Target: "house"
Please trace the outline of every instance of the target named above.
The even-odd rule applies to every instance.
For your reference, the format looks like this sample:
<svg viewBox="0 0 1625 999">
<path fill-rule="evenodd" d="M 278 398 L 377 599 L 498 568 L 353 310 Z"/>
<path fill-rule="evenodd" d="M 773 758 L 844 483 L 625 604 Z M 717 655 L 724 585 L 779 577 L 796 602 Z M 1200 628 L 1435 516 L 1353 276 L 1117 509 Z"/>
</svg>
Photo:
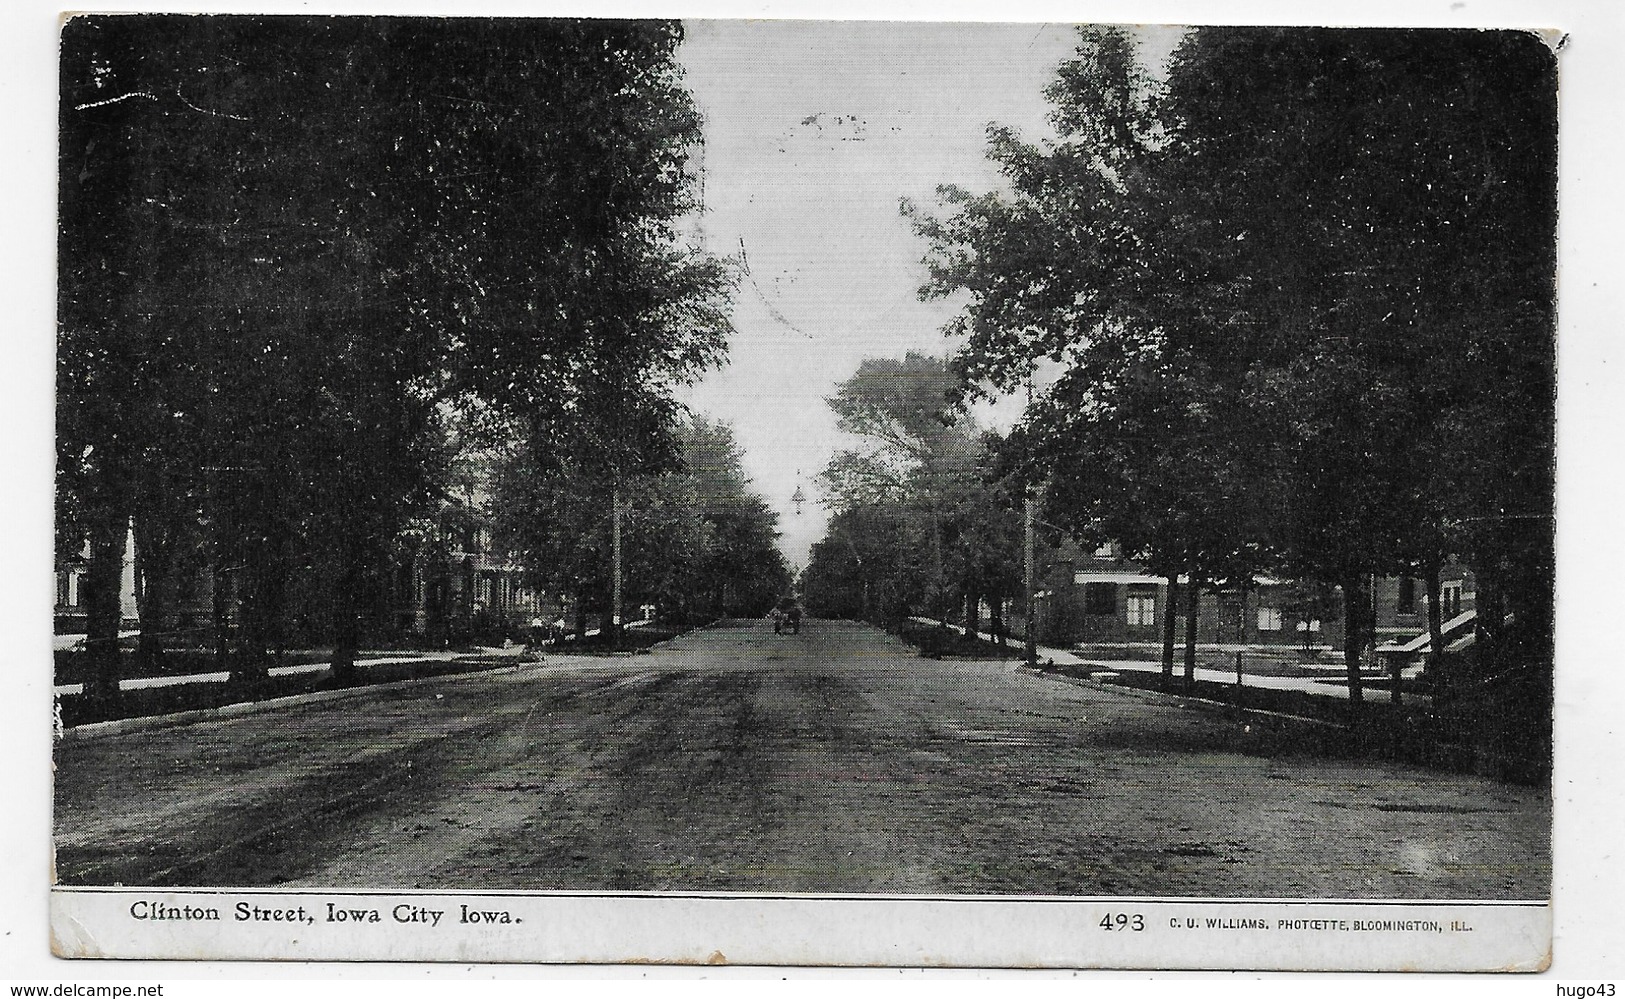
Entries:
<svg viewBox="0 0 1625 999">
<path fill-rule="evenodd" d="M 1372 602 L 1377 656 L 1387 661 L 1413 662 L 1425 657 L 1431 650 L 1425 581 L 1412 577 L 1379 577 L 1372 584 Z M 1451 558 L 1440 570 L 1440 620 L 1445 652 L 1458 651 L 1473 641 L 1477 614 L 1477 585 L 1474 573 L 1458 561 Z"/>
<path fill-rule="evenodd" d="M 1063 543 L 1043 573 L 1044 583 L 1038 595 L 1038 628 L 1043 640 L 1065 644 L 1161 644 L 1168 591 L 1167 580 L 1127 557 L 1115 541 L 1087 549 L 1069 540 Z M 1342 591 L 1337 587 L 1259 576 L 1246 588 L 1228 587 L 1215 592 L 1204 590 L 1198 597 L 1197 641 L 1205 645 L 1341 648 L 1343 641 Z M 1369 595 L 1378 647 L 1427 638 L 1426 585 L 1415 577 L 1375 577 Z M 1475 593 L 1472 572 L 1454 560 L 1441 573 L 1442 620 L 1469 628 Z M 1180 592 L 1175 609 L 1177 640 L 1184 642 L 1186 597 Z"/>
<path fill-rule="evenodd" d="M 53 632 L 58 635 L 79 635 L 86 632 L 88 615 L 85 599 L 85 587 L 89 556 L 88 542 L 80 550 L 66 554 L 59 554 L 54 569 Z M 133 553 L 135 548 L 133 534 L 127 539 L 121 572 L 120 603 L 122 627 L 128 629 L 136 627 L 138 618 L 136 565 Z"/>
<path fill-rule="evenodd" d="M 526 584 L 525 574 L 511 554 L 496 549 L 484 510 L 477 504 L 451 500 L 442 509 L 437 531 L 417 535 L 396 560 L 390 599 L 390 616 L 396 636 L 420 638 L 435 646 L 450 641 L 457 645 L 470 638 L 494 640 L 526 631 L 539 616 L 551 621 L 559 611 L 551 599 Z"/>
<path fill-rule="evenodd" d="M 1424 580 L 1413 577 L 1378 577 L 1374 583 L 1372 596 L 1376 635 L 1379 643 L 1400 636 L 1408 638 L 1427 631 L 1428 627 L 1426 588 Z M 1452 559 L 1440 571 L 1441 620 L 1446 623 L 1476 609 L 1476 581 L 1471 569 Z"/>
<path fill-rule="evenodd" d="M 1063 543 L 1044 575 L 1046 581 L 1039 599 L 1039 630 L 1048 640 L 1068 643 L 1161 644 L 1169 581 L 1125 556 L 1119 543 L 1111 542 L 1087 549 L 1069 540 Z M 1249 587 L 1204 591 L 1198 597 L 1197 641 L 1208 645 L 1291 646 L 1341 644 L 1341 614 L 1335 614 L 1331 594 L 1318 594 L 1301 584 L 1260 576 Z M 1177 637 L 1184 641 L 1186 597 L 1181 591 L 1175 607 Z"/>
<path fill-rule="evenodd" d="M 364 640 L 375 643 L 427 644 L 433 647 L 521 635 L 540 614 L 551 620 L 559 612 L 546 598 L 526 585 L 524 574 L 510 554 L 494 550 L 488 516 L 471 497 L 467 501 L 448 498 L 434 519 L 403 537 L 386 577 L 388 584 L 379 604 L 365 609 Z M 220 575 L 206 562 L 180 574 L 167 632 L 167 645 L 210 647 L 216 639 L 216 614 L 227 629 L 235 627 L 238 615 L 237 579 L 231 571 Z M 287 581 L 277 640 L 289 647 L 323 647 L 331 644 L 331 584 L 313 576 L 309 565 L 295 567 Z M 88 549 L 58 555 L 55 573 L 54 633 L 64 637 L 86 632 L 85 584 Z M 123 630 L 138 630 L 142 579 L 140 555 L 132 537 L 126 547 L 120 590 Z"/>
</svg>

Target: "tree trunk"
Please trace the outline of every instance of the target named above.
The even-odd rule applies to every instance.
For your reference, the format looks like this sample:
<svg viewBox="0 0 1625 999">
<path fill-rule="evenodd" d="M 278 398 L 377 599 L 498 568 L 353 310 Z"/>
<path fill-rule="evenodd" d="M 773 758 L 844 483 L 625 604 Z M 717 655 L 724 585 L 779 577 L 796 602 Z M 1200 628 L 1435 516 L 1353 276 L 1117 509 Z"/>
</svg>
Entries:
<svg viewBox="0 0 1625 999">
<path fill-rule="evenodd" d="M 212 621 L 215 641 L 215 664 L 217 669 L 226 669 L 230 652 L 230 643 L 228 613 L 228 571 L 223 560 L 217 555 L 212 559 L 210 580 Z"/>
<path fill-rule="evenodd" d="M 138 581 L 137 600 L 140 633 L 138 638 L 137 659 L 146 675 L 155 675 L 164 655 L 167 636 L 174 624 L 174 608 L 179 587 L 176 573 L 178 532 L 173 525 L 163 525 L 156 511 L 143 515 L 139 512 L 132 523 L 136 549 L 136 573 Z"/>
<path fill-rule="evenodd" d="M 612 502 L 612 589 L 611 612 L 608 635 L 611 649 L 620 649 L 622 613 L 622 511 L 620 490 L 618 484 L 613 491 Z"/>
<path fill-rule="evenodd" d="M 1199 606 L 1200 582 L 1193 573 L 1190 577 L 1185 594 L 1187 615 L 1186 619 L 1184 661 L 1184 683 L 1187 690 L 1194 689 L 1195 677 L 1196 647 Z"/>
<path fill-rule="evenodd" d="M 273 612 L 270 573 L 274 571 L 264 543 L 257 545 L 239 575 L 243 585 L 239 593 L 238 650 L 230 671 L 231 682 L 257 684 L 268 678 L 268 655 L 270 628 L 270 616 Z"/>
<path fill-rule="evenodd" d="M 1006 644 L 1005 627 L 1003 617 L 1003 607 L 1004 599 L 1001 595 L 990 600 L 990 632 L 996 644 L 1003 648 Z"/>
<path fill-rule="evenodd" d="M 291 580 L 289 562 L 281 550 L 275 552 L 264 576 L 264 588 L 262 599 L 264 605 L 263 622 L 264 643 L 268 653 L 267 662 L 272 651 L 279 658 L 285 653 L 287 644 L 287 617 L 289 592 Z"/>
<path fill-rule="evenodd" d="M 160 575 L 147 575 L 138 608 L 140 633 L 137 648 L 137 660 L 149 676 L 162 664 L 175 620 L 174 611 L 178 589 L 178 583 L 172 566 L 158 571 Z"/>
<path fill-rule="evenodd" d="M 1179 592 L 1179 586 L 1176 575 L 1170 575 L 1167 579 L 1166 595 L 1163 608 L 1162 660 L 1162 674 L 1170 680 L 1173 676 L 1175 656 L 1176 638 L 1177 603 Z"/>
<path fill-rule="evenodd" d="M 1344 654 L 1350 706 L 1357 706 L 1363 702 L 1363 688 L 1360 670 L 1366 630 L 1366 610 L 1368 597 L 1362 574 L 1352 574 L 1343 581 L 1345 634 L 1344 639 Z"/>
<path fill-rule="evenodd" d="M 1477 592 L 1475 607 L 1477 612 L 1475 626 L 1476 658 L 1481 668 L 1490 674 L 1498 672 L 1501 657 L 1504 619 L 1503 585 L 1504 577 L 1499 566 L 1487 565 L 1475 571 Z"/>
<path fill-rule="evenodd" d="M 268 676 L 266 610 L 262 583 L 252 571 L 245 571 L 249 577 L 240 595 L 238 604 L 239 618 L 237 631 L 238 643 L 230 670 L 232 682 L 247 683 L 258 682 Z"/>
<path fill-rule="evenodd" d="M 361 584 L 359 563 L 353 552 L 345 552 L 343 564 L 335 579 L 332 604 L 333 610 L 332 622 L 334 645 L 329 677 L 337 684 L 352 684 L 357 676 L 356 660 L 359 650 L 360 632 L 357 595 Z"/>
<path fill-rule="evenodd" d="M 1388 667 L 1388 673 L 1390 700 L 1393 704 L 1401 704 L 1403 696 L 1401 686 L 1403 671 L 1405 664 L 1404 660 L 1398 656 L 1392 656 Z M 1375 623 L 1376 619 L 1375 594 L 1375 578 L 1372 579 L 1373 594 L 1371 604 L 1373 644 L 1375 649 L 1376 641 Z"/>
<path fill-rule="evenodd" d="M 469 553 L 460 560 L 461 602 L 458 611 L 460 619 L 459 628 L 461 632 L 460 639 L 464 645 L 472 645 L 474 640 L 476 586 L 478 582 L 475 557 Z"/>
<path fill-rule="evenodd" d="M 127 547 L 128 522 L 123 516 L 112 516 L 92 525 L 90 531 L 90 549 L 84 584 L 84 599 L 87 615 L 86 657 L 88 665 L 85 693 L 88 699 L 108 701 L 118 699 L 121 668 L 119 634 L 122 623 L 121 593 L 124 560 Z"/>
<path fill-rule="evenodd" d="M 1549 673 L 1553 666 L 1554 644 L 1555 541 L 1549 520 L 1526 522 L 1521 533 L 1521 552 L 1506 588 L 1506 607 L 1514 616 L 1512 630 L 1519 649 L 1521 667 Z"/>
<path fill-rule="evenodd" d="M 578 593 L 575 598 L 574 609 L 574 630 L 578 647 L 584 644 L 587 639 L 587 616 L 582 595 Z"/>
<path fill-rule="evenodd" d="M 1238 644 L 1247 644 L 1249 640 L 1248 632 L 1249 614 L 1248 600 L 1249 594 L 1249 586 L 1243 581 L 1237 588 L 1238 605 L 1237 638 Z"/>
<path fill-rule="evenodd" d="M 1442 627 L 1443 623 L 1441 600 L 1440 564 L 1436 559 L 1424 565 L 1424 579 L 1427 619 L 1430 642 L 1430 649 L 1428 657 L 1428 669 L 1432 683 L 1441 683 L 1445 650 Z"/>
</svg>

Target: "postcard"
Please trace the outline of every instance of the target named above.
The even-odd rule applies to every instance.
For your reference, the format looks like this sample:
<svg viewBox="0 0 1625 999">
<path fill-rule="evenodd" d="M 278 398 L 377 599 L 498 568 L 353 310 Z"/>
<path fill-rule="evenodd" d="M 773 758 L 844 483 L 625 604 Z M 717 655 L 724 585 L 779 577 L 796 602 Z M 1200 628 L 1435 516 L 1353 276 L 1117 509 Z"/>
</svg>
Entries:
<svg viewBox="0 0 1625 999">
<path fill-rule="evenodd" d="M 289 15 L 77 14 L 60 28 L 52 949 L 63 958 L 1166 969 L 1541 971 L 1552 953 L 1558 30 Z"/>
</svg>

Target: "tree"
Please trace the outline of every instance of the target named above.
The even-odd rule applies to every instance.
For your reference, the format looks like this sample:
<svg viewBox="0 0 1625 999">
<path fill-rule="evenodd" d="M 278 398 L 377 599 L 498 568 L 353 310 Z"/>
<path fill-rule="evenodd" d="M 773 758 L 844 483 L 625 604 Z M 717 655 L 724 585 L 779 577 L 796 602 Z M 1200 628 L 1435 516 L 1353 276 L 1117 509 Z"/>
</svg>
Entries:
<svg viewBox="0 0 1625 999">
<path fill-rule="evenodd" d="M 935 214 L 904 198 L 900 210 L 931 247 L 925 261 L 930 279 L 919 290 L 922 300 L 969 292 L 969 300 L 944 331 L 963 340 L 952 361 L 964 384 L 958 389 L 973 394 L 1019 391 L 1042 360 L 1070 364 L 1081 359 L 1098 331 L 1132 338 L 1152 335 L 1155 327 L 1139 324 L 1138 301 L 1161 290 L 1157 275 L 1148 273 L 1135 250 L 1161 209 L 1138 198 L 1141 180 L 1162 142 L 1162 127 L 1152 108 L 1153 84 L 1135 60 L 1133 41 L 1123 28 L 1080 27 L 1077 57 L 1063 65 L 1046 93 L 1059 140 L 1037 146 L 1022 141 L 1011 129 L 995 124 L 988 127 L 988 156 L 999 168 L 1008 190 L 976 194 L 954 185 L 941 185 Z"/>
<path fill-rule="evenodd" d="M 631 451 L 669 451 L 670 388 L 722 356 L 729 269 L 687 245 L 679 229 L 694 200 L 685 158 L 699 140 L 699 119 L 674 60 L 682 29 L 672 22 L 414 19 L 120 16 L 75 18 L 63 31 L 61 515 L 93 536 L 93 579 L 111 571 L 133 511 L 146 567 L 163 578 L 172 536 L 202 507 L 221 605 L 230 590 L 238 603 L 238 674 L 260 677 L 296 577 L 327 588 L 337 674 L 348 669 L 396 535 L 435 502 L 443 471 L 444 422 L 454 410 L 551 427 L 550 439 L 596 437 L 608 467 L 632 469 Z M 116 648 L 116 615 L 97 605 L 94 648 Z"/>
<path fill-rule="evenodd" d="M 1264 557 L 1255 503 L 1238 499 L 1259 481 L 1245 438 L 1226 423 L 1235 413 L 1209 361 L 1170 334 L 1169 289 L 1186 280 L 1152 242 L 1166 229 L 1179 227 L 1178 202 L 1153 194 L 1147 183 L 1167 142 L 1166 127 L 1156 114 L 1157 87 L 1136 60 L 1132 39 L 1122 29 L 1081 28 L 1077 57 L 1062 66 L 1048 93 L 1058 140 L 1035 147 L 998 125 L 989 128 L 989 155 L 1001 168 L 1008 190 L 975 196 L 955 187 L 942 187 L 937 215 L 905 202 L 902 209 L 931 247 L 922 298 L 970 292 L 970 301 L 948 331 L 964 338 L 953 362 L 971 392 L 1017 389 L 1041 363 L 1061 364 L 1060 376 L 1028 406 L 1023 423 L 1006 443 L 1006 459 L 1032 490 L 1047 482 L 1044 517 L 1087 542 L 1113 540 L 1169 580 L 1170 598 L 1185 573 L 1192 585 L 1250 579 Z M 1172 670 L 1171 605 L 1163 661 Z M 1193 668 L 1192 634 L 1187 643 L 1187 676 Z"/>
<path fill-rule="evenodd" d="M 385 225 L 362 205 L 384 164 L 368 160 L 368 90 L 347 53 L 360 25 L 348 21 L 308 34 L 277 18 L 76 18 L 64 31 L 64 365 L 104 363 L 95 344 L 127 346 L 141 363 L 103 372 L 124 385 L 92 389 L 126 396 L 133 404 L 118 420 L 119 458 L 142 472 L 121 520 L 134 514 L 144 586 L 143 643 L 165 628 L 179 540 L 200 517 L 209 526 L 217 592 L 233 591 L 239 605 L 237 677 L 262 677 L 267 645 L 278 642 L 290 579 L 312 548 L 349 556 L 332 583 L 337 602 L 358 592 L 357 566 L 399 520 L 388 509 L 422 487 L 418 454 L 429 422 L 403 388 L 433 361 L 376 302 Z M 348 117 L 330 112 L 333 76 L 361 109 Z"/>
<path fill-rule="evenodd" d="M 966 337 L 955 364 L 974 388 L 1012 389 L 1043 360 L 1061 365 L 1061 379 L 1028 413 L 1022 447 L 1069 483 L 1055 516 L 1079 529 L 1120 534 L 1141 557 L 1200 578 L 1247 581 L 1259 565 L 1342 586 L 1350 699 L 1358 704 L 1368 578 L 1435 564 L 1460 544 L 1485 568 L 1485 629 L 1500 629 L 1499 581 L 1517 576 L 1535 647 L 1549 647 L 1550 551 L 1553 61 L 1538 39 L 1523 33 L 1221 28 L 1190 32 L 1159 83 L 1137 67 L 1126 34 L 1090 28 L 1048 92 L 1059 140 L 1034 147 L 995 127 L 989 149 L 1009 189 L 980 196 L 944 187 L 936 216 L 903 205 L 932 247 L 926 296 L 968 291 L 971 300 L 950 330 Z"/>
<path fill-rule="evenodd" d="M 864 439 L 864 450 L 838 452 L 820 478 L 836 511 L 887 496 L 918 508 L 922 526 L 921 534 L 930 567 L 925 581 L 927 605 L 945 613 L 948 590 L 942 534 L 942 486 L 964 461 L 969 443 L 950 411 L 954 379 L 943 360 L 911 352 L 903 359 L 867 358 L 828 401 L 840 430 Z"/>
<path fill-rule="evenodd" d="M 788 584 L 788 569 L 776 545 L 776 516 L 752 489 L 740 463 L 741 456 L 728 425 L 693 417 L 677 427 L 678 458 L 669 468 L 633 477 L 625 484 L 626 576 L 632 598 L 656 604 L 673 620 L 708 619 L 722 614 L 760 614 Z M 519 552 L 533 581 L 568 598 L 577 610 L 577 631 L 584 631 L 587 612 L 608 610 L 611 582 L 609 521 L 604 515 L 605 481 L 590 452 L 564 459 L 553 449 L 516 446 L 502 459 L 495 488 L 493 507 L 502 544 Z"/>
<path fill-rule="evenodd" d="M 819 616 L 892 623 L 908 616 L 927 599 L 931 567 L 918 511 L 900 502 L 880 502 L 835 510 L 825 536 L 812 547 L 802 583 L 809 610 Z"/>
<path fill-rule="evenodd" d="M 990 457 L 985 440 L 956 400 L 958 378 L 943 359 L 911 352 L 902 359 L 867 358 L 829 400 L 841 430 L 862 438 L 863 448 L 838 452 L 818 478 L 837 514 L 872 508 L 908 518 L 910 537 L 918 537 L 921 562 L 916 579 L 888 582 L 887 591 L 902 602 L 923 604 L 945 620 L 954 604 L 963 603 L 972 619 L 982 596 L 998 601 L 1015 588 L 1009 566 L 1020 563 L 1016 553 L 1020 528 L 1004 488 L 989 480 Z M 842 544 L 821 547 L 825 560 L 846 558 Z M 868 519 L 857 515 L 841 521 L 843 528 L 859 532 Z M 854 569 L 861 557 L 854 540 L 850 545 Z M 828 580 L 831 569 L 822 563 L 817 574 Z"/>
<path fill-rule="evenodd" d="M 687 425 L 683 438 L 682 474 L 673 478 L 674 502 L 696 512 L 707 527 L 691 577 L 679 581 L 680 589 L 670 595 L 678 601 L 688 598 L 704 616 L 755 617 L 765 613 L 776 597 L 786 591 L 790 583 L 788 566 L 777 546 L 777 515 L 760 495 L 754 492 L 742 465 L 743 456 L 728 424 L 696 417 Z"/>
<path fill-rule="evenodd" d="M 1433 563 L 1458 540 L 1456 501 L 1488 476 L 1498 485 L 1468 501 L 1475 521 L 1524 531 L 1528 565 L 1548 565 L 1540 539 L 1550 511 L 1552 203 L 1555 92 L 1552 55 L 1536 37 L 1522 33 L 1233 29 L 1195 32 L 1176 55 L 1161 109 L 1173 137 L 1159 170 L 1162 192 L 1183 192 L 1194 218 L 1170 252 L 1208 265 L 1207 277 L 1188 286 L 1205 322 L 1178 329 L 1236 391 L 1246 417 L 1269 432 L 1283 489 L 1276 511 L 1281 559 L 1289 571 L 1342 584 L 1351 698 L 1359 698 L 1359 651 L 1371 634 L 1364 613 L 1367 578 Z M 1471 553 L 1490 584 L 1504 576 L 1504 537 Z M 1537 568 L 1523 590 L 1531 606 L 1549 604 L 1550 578 Z M 1492 605 L 1479 615 L 1494 629 L 1502 616 Z M 1205 334 L 1204 327 L 1225 330 L 1223 343 Z M 1506 443 L 1486 453 L 1485 435 Z M 1485 421 L 1476 433 L 1462 419 Z"/>
<path fill-rule="evenodd" d="M 1109 542 L 1167 580 L 1163 658 L 1165 672 L 1172 673 L 1174 650 L 1173 613 L 1182 578 L 1187 604 L 1185 671 L 1187 682 L 1194 682 L 1195 601 L 1203 587 L 1244 586 L 1269 565 L 1267 507 L 1258 503 L 1259 480 L 1242 436 L 1223 433 L 1207 391 L 1195 377 L 1176 377 L 1161 357 L 1144 358 L 1102 350 L 1102 357 L 1122 360 L 1110 374 L 1079 366 L 1065 374 L 1033 404 L 1005 447 L 1021 457 L 1029 481 L 1045 481 L 1043 517 L 1089 547 Z"/>
<path fill-rule="evenodd" d="M 972 473 L 952 478 L 943 485 L 943 541 L 947 555 L 947 572 L 965 603 L 965 623 L 968 630 L 979 630 L 979 606 L 985 598 L 991 611 L 990 630 L 999 644 L 1003 644 L 1006 632 L 1004 606 L 1006 599 L 1021 592 L 1024 580 L 1022 555 L 1023 525 L 1020 512 L 1022 501 L 1016 480 L 998 475 L 995 452 L 999 439 L 992 435 L 984 435 Z"/>
</svg>

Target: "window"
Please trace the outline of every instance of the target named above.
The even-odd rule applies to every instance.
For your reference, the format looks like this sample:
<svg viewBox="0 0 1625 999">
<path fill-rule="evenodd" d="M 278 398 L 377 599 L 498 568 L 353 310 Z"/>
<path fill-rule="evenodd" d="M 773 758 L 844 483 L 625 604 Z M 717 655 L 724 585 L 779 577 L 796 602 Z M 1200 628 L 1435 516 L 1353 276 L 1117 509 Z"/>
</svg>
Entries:
<svg viewBox="0 0 1625 999">
<path fill-rule="evenodd" d="M 1453 619 L 1461 613 L 1462 595 L 1462 582 L 1458 580 L 1443 583 L 1441 587 L 1441 613 L 1445 620 Z"/>
<path fill-rule="evenodd" d="M 1257 611 L 1257 627 L 1259 631 L 1280 631 L 1283 627 L 1283 615 L 1281 607 L 1274 607 L 1260 606 Z"/>
<path fill-rule="evenodd" d="M 1149 626 L 1156 624 L 1156 599 L 1154 595 L 1144 594 L 1130 594 L 1127 599 L 1127 605 L 1128 625 L 1133 626 Z"/>
<path fill-rule="evenodd" d="M 1113 583 L 1085 583 L 1085 613 L 1092 615 L 1115 615 L 1117 611 L 1117 585 Z"/>
<path fill-rule="evenodd" d="M 1107 542 L 1095 548 L 1094 555 L 1098 557 L 1106 558 L 1115 557 L 1117 553 L 1115 542 Z"/>
<path fill-rule="evenodd" d="M 1415 579 L 1411 577 L 1401 577 L 1398 581 L 1398 589 L 1396 603 L 1396 612 L 1400 614 L 1412 614 L 1416 613 L 1417 596 Z"/>
</svg>

